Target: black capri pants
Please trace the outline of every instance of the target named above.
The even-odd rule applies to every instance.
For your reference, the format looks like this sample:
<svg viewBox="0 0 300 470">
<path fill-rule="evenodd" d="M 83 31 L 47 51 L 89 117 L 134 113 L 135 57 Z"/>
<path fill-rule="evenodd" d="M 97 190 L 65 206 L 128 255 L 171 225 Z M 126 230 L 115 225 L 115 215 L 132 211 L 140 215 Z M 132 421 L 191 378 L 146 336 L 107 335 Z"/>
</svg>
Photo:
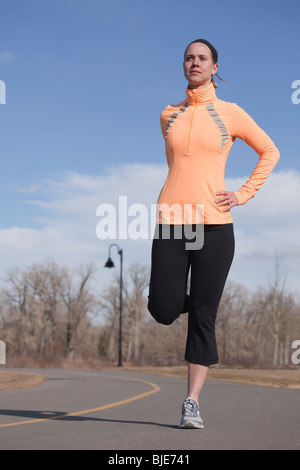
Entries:
<svg viewBox="0 0 300 470">
<path fill-rule="evenodd" d="M 185 358 L 188 362 L 208 366 L 219 362 L 215 333 L 215 324 L 219 304 L 234 254 L 234 236 L 233 224 L 204 225 L 204 241 L 201 249 L 188 249 L 186 244 L 191 242 L 190 238 L 186 239 L 184 226 L 167 225 L 169 232 L 168 239 L 163 234 L 163 230 L 167 226 L 158 223 L 152 245 L 151 257 L 152 261 L 148 303 L 148 308 L 155 321 L 170 326 L 183 312 L 189 312 Z M 189 296 L 187 292 L 187 285 L 189 271 L 191 272 Z M 195 224 L 193 230 L 198 229 Z M 177 237 L 180 231 L 182 236 Z"/>
</svg>

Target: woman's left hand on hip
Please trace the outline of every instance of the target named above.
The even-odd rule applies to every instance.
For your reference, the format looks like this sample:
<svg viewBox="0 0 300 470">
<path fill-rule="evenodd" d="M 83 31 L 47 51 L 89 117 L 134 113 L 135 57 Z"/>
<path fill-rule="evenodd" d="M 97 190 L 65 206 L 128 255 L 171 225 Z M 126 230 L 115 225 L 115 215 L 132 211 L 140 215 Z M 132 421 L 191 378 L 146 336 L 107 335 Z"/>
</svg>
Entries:
<svg viewBox="0 0 300 470">
<path fill-rule="evenodd" d="M 217 196 L 223 196 L 215 200 L 216 203 L 219 207 L 226 206 L 223 210 L 223 212 L 227 212 L 231 210 L 232 208 L 233 207 L 239 205 L 237 198 L 234 192 L 228 191 L 221 191 L 216 193 Z"/>
</svg>

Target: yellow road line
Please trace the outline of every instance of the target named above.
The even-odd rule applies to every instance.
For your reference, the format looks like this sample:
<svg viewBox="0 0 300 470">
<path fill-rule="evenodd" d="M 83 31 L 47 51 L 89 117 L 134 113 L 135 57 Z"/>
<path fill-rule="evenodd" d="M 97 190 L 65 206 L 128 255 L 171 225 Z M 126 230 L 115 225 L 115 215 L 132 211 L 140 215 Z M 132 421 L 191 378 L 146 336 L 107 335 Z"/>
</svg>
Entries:
<svg viewBox="0 0 300 470">
<path fill-rule="evenodd" d="M 125 378 L 128 380 L 138 381 L 144 383 L 151 386 L 152 390 L 126 399 L 105 405 L 100 406 L 95 408 L 68 413 L 51 417 L 28 420 L 17 422 L 4 424 L 0 425 L 0 428 L 5 428 L 15 426 L 25 425 L 29 424 L 33 424 L 45 421 L 60 419 L 92 413 L 99 411 L 104 410 L 115 407 L 135 401 L 156 393 L 162 389 L 157 385 L 149 381 L 138 379 L 133 379 Z"/>
</svg>

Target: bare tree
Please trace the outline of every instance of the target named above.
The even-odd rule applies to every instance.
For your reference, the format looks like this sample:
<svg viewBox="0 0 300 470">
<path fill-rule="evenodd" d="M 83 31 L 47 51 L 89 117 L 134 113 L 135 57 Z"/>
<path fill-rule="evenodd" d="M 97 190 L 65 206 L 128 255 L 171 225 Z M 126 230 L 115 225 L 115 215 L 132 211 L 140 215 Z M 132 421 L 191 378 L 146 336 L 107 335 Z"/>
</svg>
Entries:
<svg viewBox="0 0 300 470">
<path fill-rule="evenodd" d="M 122 345 L 124 360 L 136 362 L 140 360 L 141 351 L 143 347 L 143 334 L 146 317 L 147 305 L 146 290 L 148 286 L 149 278 L 149 272 L 148 268 L 136 264 L 130 266 L 123 276 L 123 300 Z M 103 315 L 106 322 L 105 329 L 100 337 L 102 355 L 105 354 L 104 341 L 107 342 L 106 354 L 111 359 L 115 360 L 116 356 L 119 330 L 119 276 L 115 275 L 112 285 L 104 291 L 101 297 L 101 303 Z"/>
<path fill-rule="evenodd" d="M 103 289 L 99 302 L 104 321 L 104 325 L 100 333 L 98 347 L 99 352 L 101 356 L 111 361 L 116 359 L 117 346 L 118 342 L 119 320 L 119 313 L 120 309 L 119 304 L 119 282 L 117 277 L 115 276 L 113 284 L 107 288 Z"/>
<path fill-rule="evenodd" d="M 6 333 L 9 337 L 10 349 L 17 355 L 25 354 L 40 359 L 44 356 L 55 358 L 64 352 L 68 355 L 79 349 L 79 345 L 84 342 L 84 338 L 90 330 L 91 323 L 89 313 L 93 312 L 97 304 L 97 299 L 91 291 L 89 283 L 95 268 L 90 265 L 82 268 L 75 274 L 51 261 L 40 264 L 35 264 L 23 271 L 17 268 L 9 270 L 6 280 L 5 287 L 2 291 L 2 315 Z"/>
<path fill-rule="evenodd" d="M 240 334 L 246 321 L 246 314 L 248 295 L 248 291 L 239 284 L 228 281 L 225 287 L 219 306 L 216 327 L 216 331 L 220 353 L 223 362 L 237 361 L 239 359 L 243 356 L 244 348 L 246 341 L 245 331 L 243 335 Z"/>
<path fill-rule="evenodd" d="M 126 307 L 124 321 L 124 325 L 127 338 L 127 360 L 132 360 L 136 362 L 140 358 L 143 339 L 143 332 L 145 321 L 147 306 L 147 299 L 145 294 L 149 281 L 149 270 L 136 263 L 129 268 L 127 278 L 124 283 L 125 305 Z"/>
<path fill-rule="evenodd" d="M 87 314 L 92 311 L 96 301 L 94 295 L 89 290 L 88 285 L 95 270 L 94 265 L 89 265 L 80 268 L 76 274 L 76 278 L 74 281 L 74 274 L 68 277 L 65 283 L 65 289 L 63 289 L 62 296 L 66 311 L 66 353 L 69 358 L 73 354 L 76 347 L 76 342 L 81 341 L 86 334 L 90 326 L 90 322 Z"/>
</svg>

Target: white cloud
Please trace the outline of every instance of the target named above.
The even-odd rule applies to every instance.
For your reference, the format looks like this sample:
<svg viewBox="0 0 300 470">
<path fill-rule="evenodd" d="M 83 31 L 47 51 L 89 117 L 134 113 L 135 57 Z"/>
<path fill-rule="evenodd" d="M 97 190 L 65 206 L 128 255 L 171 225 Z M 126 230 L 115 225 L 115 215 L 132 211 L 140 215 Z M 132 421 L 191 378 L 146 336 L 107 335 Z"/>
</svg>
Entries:
<svg viewBox="0 0 300 470">
<path fill-rule="evenodd" d="M 100 219 L 96 215 L 97 207 L 102 204 L 113 204 L 118 212 L 119 196 L 127 196 L 128 207 L 137 203 L 145 205 L 150 212 L 151 204 L 155 204 L 166 177 L 167 169 L 165 165 L 129 164 L 110 169 L 104 174 L 94 176 L 74 173 L 64 174 L 58 181 L 48 181 L 35 185 L 31 195 L 32 199 L 28 203 L 37 208 L 45 214 L 39 218 L 40 229 L 13 227 L 0 230 L 1 276 L 9 267 L 16 266 L 25 267 L 35 262 L 51 258 L 62 264 L 74 267 L 86 262 L 93 262 L 99 266 L 98 275 L 100 285 L 109 283 L 112 277 L 111 271 L 103 268 L 107 256 L 110 243 L 117 243 L 124 250 L 124 269 L 134 262 L 150 265 L 151 247 L 151 239 L 143 240 L 120 239 L 112 240 L 100 240 L 96 235 L 96 226 Z M 300 290 L 300 276 L 299 272 L 300 248 L 299 238 L 300 228 L 300 206 L 296 198 L 300 184 L 300 173 L 293 171 L 283 171 L 272 174 L 268 181 L 255 197 L 245 205 L 233 208 L 236 242 L 236 252 L 230 278 L 252 288 L 267 282 L 272 273 L 276 252 L 284 258 L 284 263 L 287 267 L 288 283 L 292 290 Z M 238 190 L 247 178 L 235 178 L 226 180 L 227 189 Z M 117 250 L 113 254 L 117 266 Z M 128 222 L 133 219 L 128 217 Z"/>
</svg>

